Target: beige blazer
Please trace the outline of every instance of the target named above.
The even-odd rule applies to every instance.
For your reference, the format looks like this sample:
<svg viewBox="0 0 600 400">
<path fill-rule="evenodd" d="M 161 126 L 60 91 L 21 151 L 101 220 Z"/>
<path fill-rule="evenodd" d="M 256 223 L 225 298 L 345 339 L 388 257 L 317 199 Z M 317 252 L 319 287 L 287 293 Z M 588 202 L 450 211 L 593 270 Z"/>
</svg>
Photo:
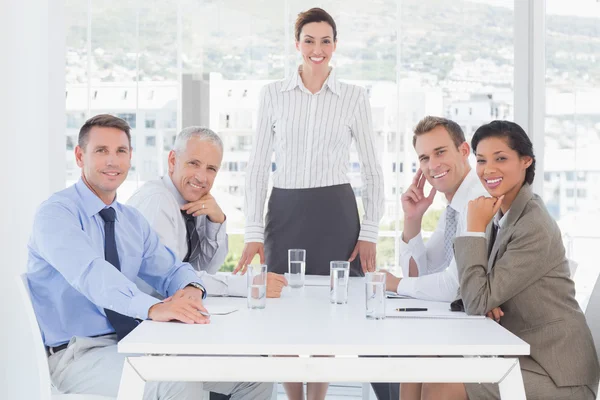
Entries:
<svg viewBox="0 0 600 400">
<path fill-rule="evenodd" d="M 488 240 L 491 236 L 491 223 L 484 237 L 459 237 L 455 239 L 455 253 L 460 283 L 460 290 L 467 314 L 485 314 L 499 305 L 504 312 L 501 324 L 530 345 L 531 356 L 520 358 L 521 368 L 550 376 L 557 386 L 573 386 L 588 385 L 594 387 L 598 384 L 600 369 L 592 336 L 583 314 L 575 298 L 574 284 L 570 277 L 569 269 L 559 228 L 547 211 L 541 198 L 533 193 L 530 186 L 526 184 L 521 189 L 506 216 L 506 221 L 498 233 L 495 242 L 488 248 Z"/>
</svg>

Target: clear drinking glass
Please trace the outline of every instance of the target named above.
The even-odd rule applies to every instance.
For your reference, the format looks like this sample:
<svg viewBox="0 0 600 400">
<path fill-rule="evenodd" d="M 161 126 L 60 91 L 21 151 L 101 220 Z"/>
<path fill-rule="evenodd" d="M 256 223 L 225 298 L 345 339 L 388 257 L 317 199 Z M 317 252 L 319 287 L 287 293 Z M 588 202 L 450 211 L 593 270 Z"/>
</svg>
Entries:
<svg viewBox="0 0 600 400">
<path fill-rule="evenodd" d="M 330 302 L 333 304 L 346 304 L 348 299 L 348 289 L 350 269 L 350 263 L 347 261 L 330 261 Z"/>
<path fill-rule="evenodd" d="M 386 282 L 386 274 L 383 272 L 368 272 L 365 276 L 366 311 L 366 319 L 385 319 Z"/>
<path fill-rule="evenodd" d="M 248 289 L 247 300 L 248 308 L 253 309 L 264 309 L 266 304 L 266 294 L 267 272 L 267 264 L 253 264 L 249 265 L 246 273 L 247 277 L 247 291 Z"/>
<path fill-rule="evenodd" d="M 288 285 L 292 288 L 300 288 L 304 286 L 305 268 L 306 254 L 306 250 L 302 249 L 288 249 L 288 270 L 289 274 L 288 281 Z"/>
</svg>

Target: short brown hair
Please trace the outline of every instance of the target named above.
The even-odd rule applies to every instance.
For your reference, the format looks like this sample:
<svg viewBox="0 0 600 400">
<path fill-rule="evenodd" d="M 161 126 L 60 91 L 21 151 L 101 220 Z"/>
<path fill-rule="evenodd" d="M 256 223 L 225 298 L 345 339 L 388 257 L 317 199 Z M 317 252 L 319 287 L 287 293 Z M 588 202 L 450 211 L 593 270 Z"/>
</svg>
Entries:
<svg viewBox="0 0 600 400">
<path fill-rule="evenodd" d="M 416 144 L 417 137 L 431 131 L 439 126 L 443 126 L 449 134 L 457 148 L 463 143 L 466 142 L 464 133 L 460 125 L 453 121 L 442 117 L 431 116 L 427 116 L 420 120 L 414 130 L 413 143 L 413 148 Z"/>
<path fill-rule="evenodd" d="M 331 26 L 333 31 L 333 42 L 337 41 L 337 31 L 336 24 L 334 20 L 329 13 L 324 10 L 320 8 L 312 8 L 308 10 L 300 13 L 299 12 L 295 25 L 295 37 L 296 41 L 300 41 L 300 35 L 304 25 L 311 23 L 318 22 L 325 22 Z"/>
<path fill-rule="evenodd" d="M 78 144 L 83 150 L 87 144 L 91 128 L 95 126 L 100 127 L 109 127 L 118 129 L 124 132 L 127 136 L 131 148 L 131 139 L 130 128 L 127 122 L 122 119 L 109 114 L 100 114 L 88 119 L 80 129 L 78 137 Z"/>
</svg>

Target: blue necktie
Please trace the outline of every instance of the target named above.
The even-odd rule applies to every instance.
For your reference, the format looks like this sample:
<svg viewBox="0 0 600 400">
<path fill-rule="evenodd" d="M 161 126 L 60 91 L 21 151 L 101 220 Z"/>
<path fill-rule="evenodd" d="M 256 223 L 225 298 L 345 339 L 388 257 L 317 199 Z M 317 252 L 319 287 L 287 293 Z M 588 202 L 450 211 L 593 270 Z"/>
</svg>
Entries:
<svg viewBox="0 0 600 400">
<path fill-rule="evenodd" d="M 115 234 L 115 227 L 116 211 L 111 207 L 101 210 L 99 213 L 105 223 L 105 260 L 111 264 L 120 271 L 121 269 L 117 248 Z M 116 334 L 117 334 L 118 340 L 122 339 L 138 325 L 138 321 L 133 318 L 105 308 L 106 315 Z"/>
</svg>

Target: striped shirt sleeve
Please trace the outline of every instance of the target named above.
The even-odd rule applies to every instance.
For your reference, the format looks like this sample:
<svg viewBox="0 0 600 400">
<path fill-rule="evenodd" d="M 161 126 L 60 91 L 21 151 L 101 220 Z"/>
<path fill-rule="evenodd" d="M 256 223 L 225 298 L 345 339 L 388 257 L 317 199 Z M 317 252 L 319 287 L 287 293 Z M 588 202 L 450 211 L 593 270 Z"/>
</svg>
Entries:
<svg viewBox="0 0 600 400">
<path fill-rule="evenodd" d="M 376 153 L 375 146 L 376 141 L 372 122 L 371 109 L 366 90 L 362 89 L 356 106 L 351 127 L 352 134 L 355 140 L 359 158 L 361 163 L 361 172 L 363 184 L 362 198 L 365 212 L 363 217 L 359 236 L 359 240 L 367 241 L 377 243 L 379 230 L 379 222 L 383 215 L 385 203 L 384 202 L 383 172 Z"/>
<path fill-rule="evenodd" d="M 245 238 L 245 242 L 264 242 L 264 220 L 263 215 L 268 186 L 273 148 L 273 137 L 274 133 L 273 129 L 272 108 L 272 90 L 275 90 L 274 85 L 267 85 L 262 90 L 259 99 L 259 108 L 257 116 L 257 130 L 253 146 L 248 163 L 245 184 L 245 211 L 246 215 Z"/>
</svg>

